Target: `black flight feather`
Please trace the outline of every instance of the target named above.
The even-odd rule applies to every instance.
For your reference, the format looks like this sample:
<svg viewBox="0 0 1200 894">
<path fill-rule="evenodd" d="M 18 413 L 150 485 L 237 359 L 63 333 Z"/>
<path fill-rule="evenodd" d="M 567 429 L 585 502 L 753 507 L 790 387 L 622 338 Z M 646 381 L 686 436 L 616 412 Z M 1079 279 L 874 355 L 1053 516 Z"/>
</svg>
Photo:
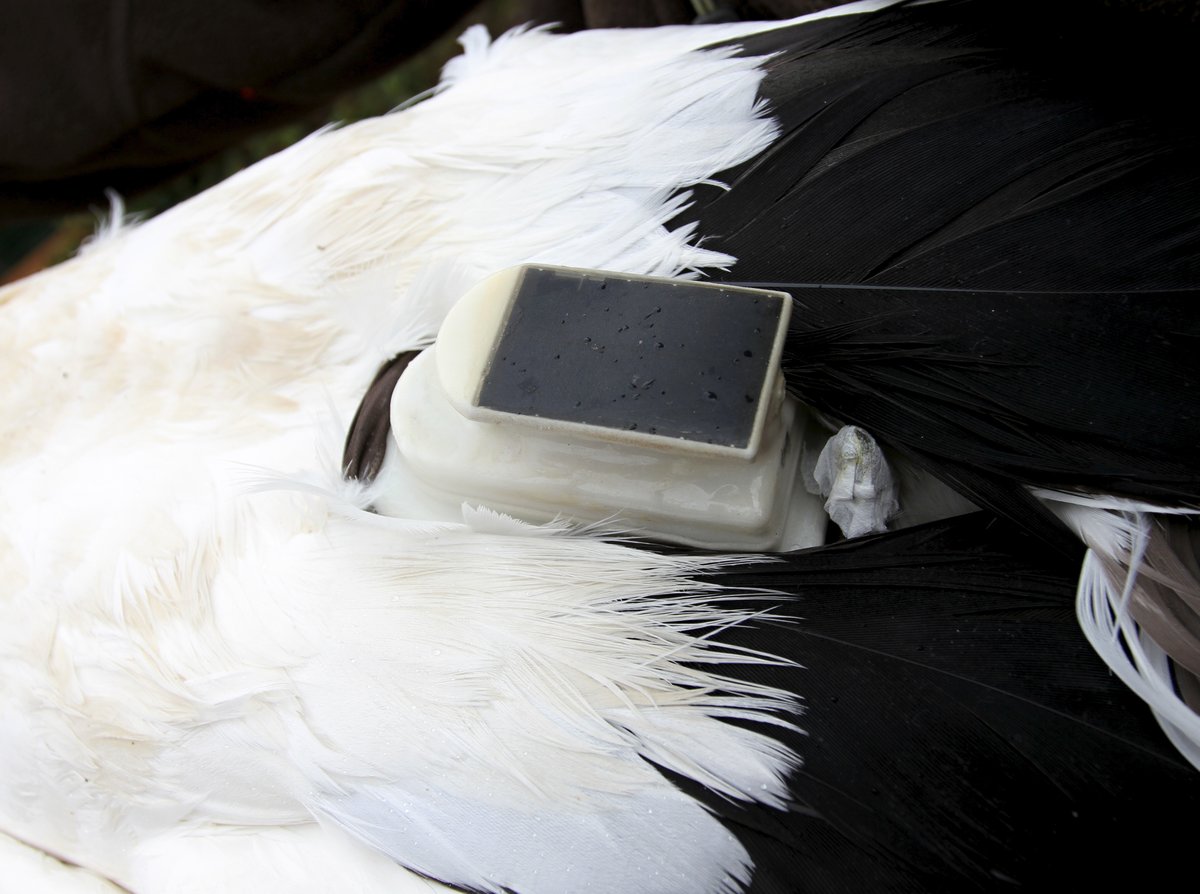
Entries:
<svg viewBox="0 0 1200 894">
<path fill-rule="evenodd" d="M 784 655 L 800 666 L 743 668 L 735 674 L 803 694 L 806 707 L 798 722 L 805 734 L 773 731 L 802 755 L 805 764 L 790 783 L 796 805 L 789 813 L 739 805 L 679 782 L 719 813 L 751 853 L 756 865 L 752 893 L 867 891 L 1081 890 L 1147 870 L 1133 855 L 1155 853 L 1155 871 L 1190 866 L 1189 825 L 1174 819 L 1200 809 L 1200 775 L 1174 752 L 1140 701 L 1113 676 L 1080 635 L 1072 607 L 1077 566 L 1033 538 L 981 512 L 977 514 L 718 571 L 711 578 L 729 586 L 774 589 L 793 597 L 782 609 L 768 596 L 761 603 L 797 617 L 793 623 L 766 621 L 721 633 L 722 641 Z"/>
<path fill-rule="evenodd" d="M 803 666 L 740 671 L 751 678 L 804 695 L 803 735 L 781 734 L 806 762 L 791 784 L 798 806 L 787 814 L 735 804 L 679 781 L 720 815 L 752 853 L 755 892 L 1087 890 L 1191 871 L 1189 827 L 1175 820 L 1200 807 L 1200 776 L 1171 747 L 1144 705 L 1111 674 L 1080 634 L 1073 610 L 1079 547 L 1029 493 L 1029 486 L 1082 488 L 1171 503 L 1200 503 L 1199 418 L 1200 150 L 1198 120 L 1164 98 L 1170 84 L 1192 83 L 1177 36 L 1127 29 L 1100 8 L 952 0 L 794 25 L 738 41 L 743 53 L 773 53 L 760 91 L 783 128 L 779 141 L 757 158 L 719 176 L 730 188 L 699 187 L 676 223 L 695 223 L 707 246 L 739 259 L 721 281 L 785 284 L 796 300 L 783 366 L 792 392 L 837 420 L 858 423 L 990 512 L 721 570 L 713 578 L 731 586 L 774 588 L 794 598 L 795 623 L 762 622 L 721 633 L 729 643 L 779 653 Z M 813 288 L 800 282 L 893 288 Z"/>
<path fill-rule="evenodd" d="M 1194 455 L 1200 440 L 1200 291 L 1129 293 L 1017 293 L 865 287 L 828 288 L 784 285 L 796 299 L 784 363 L 789 389 L 804 401 L 843 421 L 860 425 L 926 467 L 979 504 L 1026 524 L 1036 521 L 1039 509 L 1024 487 L 1073 488 L 1162 502 L 1200 505 L 1200 475 Z"/>
<path fill-rule="evenodd" d="M 744 54 L 775 53 L 759 92 L 784 131 L 775 144 L 757 158 L 716 177 L 732 188 L 699 187 L 679 223 L 695 221 L 708 246 L 739 258 L 731 276 L 742 281 L 865 283 L 998 289 L 1111 291 L 1200 287 L 1199 121 L 1165 98 L 1169 85 L 1195 81 L 1187 66 L 1195 51 L 1176 34 L 1130 30 L 1099 7 L 1065 10 L 1058 4 L 951 0 L 803 23 L 738 40 Z"/>
<path fill-rule="evenodd" d="M 947 0 L 790 26 L 741 39 L 741 53 L 773 53 L 760 92 L 783 128 L 780 140 L 752 161 L 717 176 L 731 188 L 700 187 L 678 222 L 695 222 L 706 246 L 738 257 L 731 271 L 712 278 L 743 283 L 826 283 L 958 290 L 945 292 L 791 289 L 797 299 L 785 365 L 791 391 L 836 420 L 855 423 L 925 467 L 972 501 L 1025 526 L 1068 551 L 1078 547 L 1025 486 L 1088 488 L 1151 500 L 1197 502 L 1200 480 L 1192 455 L 1200 439 L 1195 399 L 1200 386 L 1196 297 L 1200 291 L 1200 131 L 1195 118 L 1162 99 L 1163 84 L 1185 82 L 1178 37 L 1123 29 L 1126 21 L 1090 7 L 1087 13 L 982 0 Z"/>
</svg>

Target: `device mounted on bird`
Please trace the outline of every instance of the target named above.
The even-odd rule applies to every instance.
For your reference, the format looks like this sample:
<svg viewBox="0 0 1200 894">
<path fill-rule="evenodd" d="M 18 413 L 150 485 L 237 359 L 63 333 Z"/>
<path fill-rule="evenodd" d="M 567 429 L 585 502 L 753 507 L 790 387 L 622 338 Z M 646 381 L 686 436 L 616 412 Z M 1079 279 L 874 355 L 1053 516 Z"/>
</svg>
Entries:
<svg viewBox="0 0 1200 894">
<path fill-rule="evenodd" d="M 470 290 L 447 316 L 434 346 L 411 363 L 395 389 L 391 404 L 392 432 L 404 462 L 423 486 L 444 497 L 479 501 L 532 521 L 566 515 L 582 521 L 611 521 L 656 538 L 709 548 L 761 550 L 817 545 L 823 542 L 825 521 L 819 498 L 793 486 L 807 419 L 804 409 L 785 393 L 780 360 L 792 298 L 784 292 L 567 268 L 528 265 L 499 272 Z"/>
</svg>

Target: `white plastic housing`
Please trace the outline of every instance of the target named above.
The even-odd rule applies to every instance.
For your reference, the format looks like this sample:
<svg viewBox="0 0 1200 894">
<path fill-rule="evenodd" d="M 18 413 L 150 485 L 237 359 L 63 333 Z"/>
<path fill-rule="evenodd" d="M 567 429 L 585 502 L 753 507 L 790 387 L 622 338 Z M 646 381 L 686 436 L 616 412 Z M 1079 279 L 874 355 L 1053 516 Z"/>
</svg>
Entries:
<svg viewBox="0 0 1200 894">
<path fill-rule="evenodd" d="M 391 408 L 392 434 L 408 473 L 437 499 L 480 503 L 534 522 L 564 516 L 586 522 L 603 522 L 652 537 L 704 548 L 757 551 L 817 545 L 823 542 L 825 516 L 819 499 L 794 486 L 805 422 L 802 408 L 785 395 L 778 363 L 782 335 L 777 339 L 749 450 L 485 410 L 472 401 L 506 313 L 507 299 L 518 279 L 516 271 L 504 271 L 473 290 L 456 305 L 442 328 L 436 345 L 412 361 L 394 390 Z"/>
</svg>

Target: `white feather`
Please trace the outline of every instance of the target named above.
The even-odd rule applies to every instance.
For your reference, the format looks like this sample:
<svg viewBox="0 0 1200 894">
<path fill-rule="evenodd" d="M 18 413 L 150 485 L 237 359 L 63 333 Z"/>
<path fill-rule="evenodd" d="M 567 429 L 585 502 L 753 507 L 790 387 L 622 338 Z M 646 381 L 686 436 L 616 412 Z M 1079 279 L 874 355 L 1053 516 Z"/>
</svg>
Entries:
<svg viewBox="0 0 1200 894">
<path fill-rule="evenodd" d="M 0 891 L 13 894 L 122 894 L 123 889 L 84 869 L 64 863 L 40 850 L 34 849 L 15 839 L 0 833 Z"/>
<path fill-rule="evenodd" d="M 555 36 L 534 30 L 491 42 L 472 31 L 438 95 L 400 114 L 318 134 L 146 224 L 116 223 L 74 260 L 6 290 L 0 301 L 0 580 L 0 828 L 137 891 L 330 889 L 330 864 L 365 890 L 423 890 L 429 885 L 395 863 L 483 890 L 652 892 L 737 890 L 749 876 L 747 853 L 699 803 L 670 786 L 652 762 L 699 781 L 728 797 L 781 805 L 794 758 L 767 736 L 726 722 L 741 717 L 788 723 L 790 696 L 721 677 L 720 663 L 771 659 L 719 648 L 707 633 L 749 619 L 734 595 L 697 587 L 691 576 L 718 561 L 662 557 L 553 526 L 531 528 L 473 512 L 470 525 L 370 515 L 362 488 L 338 482 L 330 415 L 344 427 L 378 364 L 394 352 L 428 343 L 450 303 L 478 276 L 529 260 L 678 276 L 731 261 L 664 225 L 687 200 L 678 192 L 762 151 L 776 130 L 757 101 L 758 61 L 692 49 L 750 27 Z"/>
<path fill-rule="evenodd" d="M 1130 610 L 1130 601 L 1140 575 L 1153 572 L 1145 563 L 1146 551 L 1153 533 L 1154 517 L 1195 516 L 1200 511 L 1159 505 L 1104 495 L 1093 496 L 1040 490 L 1034 492 L 1076 533 L 1088 548 L 1081 571 L 1077 599 L 1077 615 L 1086 638 L 1112 671 L 1150 707 L 1167 735 L 1186 758 L 1200 770 L 1200 717 L 1180 698 L 1174 683 L 1168 657 L 1135 621 Z"/>
</svg>

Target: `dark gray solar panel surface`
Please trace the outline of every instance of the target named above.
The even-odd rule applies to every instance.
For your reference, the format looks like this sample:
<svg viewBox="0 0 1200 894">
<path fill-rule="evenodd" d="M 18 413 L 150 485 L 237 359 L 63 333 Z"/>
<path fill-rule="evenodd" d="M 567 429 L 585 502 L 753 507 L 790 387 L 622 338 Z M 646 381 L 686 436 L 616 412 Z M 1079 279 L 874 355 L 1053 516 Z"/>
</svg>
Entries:
<svg viewBox="0 0 1200 894">
<path fill-rule="evenodd" d="M 626 279 L 618 275 L 580 274 L 532 267 L 524 274 L 486 371 L 477 404 L 499 411 L 742 448 L 749 443 L 784 299 L 729 287 L 715 288 L 689 283 L 661 283 Z"/>
</svg>

